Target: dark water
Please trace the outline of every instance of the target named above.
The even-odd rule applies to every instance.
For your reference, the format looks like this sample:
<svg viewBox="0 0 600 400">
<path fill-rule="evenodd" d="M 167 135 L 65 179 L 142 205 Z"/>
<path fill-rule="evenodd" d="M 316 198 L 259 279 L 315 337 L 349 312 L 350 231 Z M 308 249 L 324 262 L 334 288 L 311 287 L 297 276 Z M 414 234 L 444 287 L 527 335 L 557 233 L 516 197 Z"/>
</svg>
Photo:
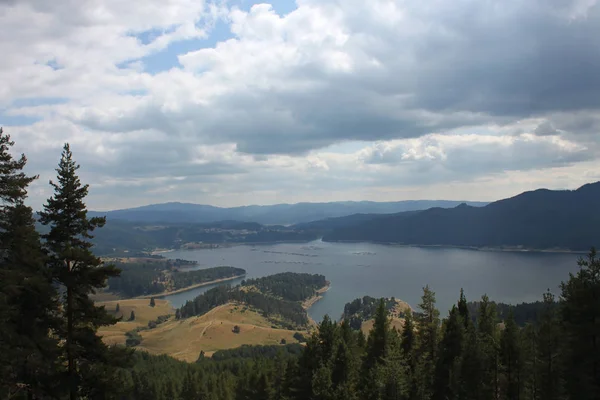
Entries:
<svg viewBox="0 0 600 400">
<path fill-rule="evenodd" d="M 181 251 L 166 253 L 165 257 L 195 260 L 200 263 L 198 269 L 224 265 L 246 268 L 249 279 L 286 271 L 324 274 L 331 283 L 331 289 L 309 311 L 310 316 L 319 322 L 326 313 L 337 319 L 341 315 L 345 303 L 365 295 L 376 297 L 395 297 L 403 300 L 415 307 L 419 302 L 423 286 L 428 284 L 436 293 L 438 307 L 444 316 L 453 303 L 457 301 L 460 288 L 464 288 L 468 300 L 475 300 L 487 293 L 493 300 L 512 303 L 540 300 L 547 288 L 558 295 L 560 282 L 569 278 L 567 273 L 577 271 L 577 255 L 552 253 L 497 252 L 442 248 L 397 247 L 364 243 L 354 244 L 325 243 L 320 241 L 306 244 L 286 244 L 239 246 L 219 249 Z M 166 297 L 176 308 L 210 288 L 203 287 Z M 238 284 L 241 279 L 229 283 Z"/>
</svg>

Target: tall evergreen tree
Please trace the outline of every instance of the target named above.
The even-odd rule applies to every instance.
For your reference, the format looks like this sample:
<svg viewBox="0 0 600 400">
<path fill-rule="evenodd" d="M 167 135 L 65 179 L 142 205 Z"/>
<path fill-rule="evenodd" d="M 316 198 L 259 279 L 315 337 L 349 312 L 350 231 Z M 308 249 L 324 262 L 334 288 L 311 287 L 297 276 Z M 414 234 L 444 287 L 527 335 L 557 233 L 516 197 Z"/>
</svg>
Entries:
<svg viewBox="0 0 600 400">
<path fill-rule="evenodd" d="M 458 391 L 460 370 L 460 363 L 464 345 L 464 339 L 465 333 L 462 318 L 457 307 L 453 305 L 448 318 L 444 321 L 442 329 L 443 333 L 439 348 L 436 366 L 434 388 L 434 399 L 445 400 L 457 399 L 458 395 Z"/>
<path fill-rule="evenodd" d="M 465 339 L 465 347 L 460 365 L 459 388 L 459 394 L 458 398 L 462 400 L 478 400 L 482 399 L 483 389 L 483 367 L 484 365 L 477 332 L 473 324 L 470 324 L 466 330 Z"/>
<path fill-rule="evenodd" d="M 520 342 L 522 350 L 523 367 L 522 370 L 523 383 L 522 387 L 523 393 L 523 399 L 532 400 L 539 399 L 538 376 L 539 364 L 538 360 L 537 329 L 533 323 L 529 323 L 520 331 Z"/>
<path fill-rule="evenodd" d="M 379 301 L 375 316 L 373 327 L 369 333 L 362 374 L 363 378 L 363 394 L 361 397 L 365 399 L 380 399 L 388 397 L 393 397 L 400 392 L 399 385 L 399 373 L 395 369 L 394 363 L 400 363 L 399 357 L 392 357 L 392 331 L 390 327 L 390 322 L 384 298 Z M 398 345 L 397 354 L 400 355 L 400 350 Z M 399 346 L 399 338 L 397 341 Z"/>
<path fill-rule="evenodd" d="M 433 394 L 434 388 L 433 386 L 439 336 L 439 330 L 440 326 L 439 313 L 435 306 L 436 301 L 434 292 L 427 286 L 423 288 L 422 302 L 419 305 L 422 315 L 418 320 L 417 339 L 418 344 L 417 353 L 417 364 L 416 377 L 418 393 L 417 397 L 420 399 L 430 399 Z"/>
<path fill-rule="evenodd" d="M 57 183 L 49 182 L 54 189 L 54 193 L 44 206 L 44 211 L 40 213 L 42 224 L 49 226 L 50 230 L 44 237 L 49 255 L 49 264 L 54 278 L 62 289 L 64 324 L 56 333 L 59 338 L 64 341 L 64 355 L 67 366 L 66 383 L 70 399 L 93 395 L 95 390 L 101 390 L 103 379 L 108 379 L 106 365 L 109 361 L 107 348 L 97 333 L 98 327 L 116 323 L 116 319 L 110 316 L 103 307 L 97 307 L 89 297 L 97 289 L 104 287 L 107 278 L 119 275 L 119 271 L 113 265 L 104 265 L 101 260 L 92 253 L 91 232 L 105 223 L 105 218 L 88 218 L 84 200 L 88 192 L 88 185 L 83 185 L 76 173 L 79 167 L 74 161 L 69 145 L 65 144 L 57 171 Z"/>
<path fill-rule="evenodd" d="M 520 400 L 521 396 L 523 383 L 522 378 L 522 367 L 523 359 L 519 331 L 514 319 L 512 308 L 505 322 L 505 327 L 501 335 L 500 344 L 501 360 L 504 386 L 502 393 L 507 400 Z"/>
<path fill-rule="evenodd" d="M 31 209 L 24 204 L 29 184 L 38 177 L 27 176 L 23 171 L 27 161 L 24 155 L 15 160 L 10 151 L 14 143 L 0 128 L 0 398 L 11 398 L 19 394 L 25 397 L 41 397 L 45 395 L 57 395 L 52 377 L 57 359 L 58 342 L 51 334 L 51 330 L 56 326 L 57 294 L 44 263 L 45 256 L 35 227 Z"/>
<path fill-rule="evenodd" d="M 484 295 L 480 303 L 477 321 L 478 340 L 483 363 L 482 368 L 482 380 L 483 400 L 494 399 L 498 398 L 499 386 L 499 340 L 498 333 L 496 307 L 494 303 L 490 302 L 488 296 Z"/>
<path fill-rule="evenodd" d="M 464 291 L 461 287 L 460 294 L 458 305 L 458 311 L 462 319 L 462 320 L 466 330 L 471 322 L 471 319 L 465 294 L 464 295 Z"/>
<path fill-rule="evenodd" d="M 407 386 L 407 391 L 406 398 L 410 400 L 415 399 L 417 394 L 416 385 L 417 385 L 416 378 L 416 367 L 417 361 L 416 354 L 416 346 L 415 329 L 412 310 L 408 310 L 405 314 L 405 318 L 400 341 L 401 351 L 402 357 L 406 365 L 405 371 Z"/>
<path fill-rule="evenodd" d="M 582 258 L 578 261 L 580 268 L 576 275 L 570 274 L 569 280 L 561 284 L 562 296 L 562 306 L 561 313 L 563 324 L 563 332 L 562 340 L 566 341 L 567 348 L 565 360 L 565 375 L 568 394 L 571 399 L 586 400 L 600 398 L 600 260 L 597 256 L 596 251 L 593 247 L 586 259 Z"/>
<path fill-rule="evenodd" d="M 369 369 L 386 357 L 387 353 L 389 350 L 390 323 L 384 299 L 380 299 L 374 320 L 374 324 L 367 341 L 367 348 L 365 358 L 365 368 Z"/>
<path fill-rule="evenodd" d="M 544 303 L 544 309 L 538 321 L 537 332 L 537 357 L 539 361 L 537 372 L 539 391 L 540 398 L 551 400 L 562 398 L 561 359 L 561 349 L 564 338 L 561 332 L 554 305 L 554 296 L 548 291 L 543 295 Z"/>
</svg>

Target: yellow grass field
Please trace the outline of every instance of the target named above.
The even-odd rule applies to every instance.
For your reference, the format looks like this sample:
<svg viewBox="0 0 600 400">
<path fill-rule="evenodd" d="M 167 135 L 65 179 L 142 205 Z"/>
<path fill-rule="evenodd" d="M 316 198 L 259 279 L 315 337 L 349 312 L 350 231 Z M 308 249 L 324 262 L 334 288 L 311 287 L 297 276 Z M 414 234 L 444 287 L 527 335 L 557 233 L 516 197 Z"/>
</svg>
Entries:
<svg viewBox="0 0 600 400">
<path fill-rule="evenodd" d="M 98 291 L 97 293 L 90 295 L 90 299 L 95 302 L 98 303 L 107 302 L 115 300 L 119 300 L 122 298 L 118 295 L 110 292 L 104 291 Z"/>
<path fill-rule="evenodd" d="M 165 300 L 155 299 L 155 307 L 151 307 L 149 299 L 131 299 L 125 300 L 98 302 L 97 305 L 104 306 L 108 312 L 118 317 L 123 316 L 123 320 L 112 326 L 104 327 L 99 330 L 99 333 L 107 344 L 124 344 L 126 340 L 125 333 L 138 327 L 146 327 L 149 321 L 157 319 L 160 315 L 174 315 L 174 311 L 170 303 Z M 134 321 L 127 321 L 133 309 L 136 317 Z M 115 315 L 114 311 L 118 302 L 120 307 L 120 312 Z"/>
<path fill-rule="evenodd" d="M 364 335 L 368 337 L 369 332 L 370 332 L 374 324 L 374 319 L 369 319 L 371 320 L 364 321 L 361 326 L 361 329 L 364 334 Z M 404 324 L 404 319 L 402 318 L 392 317 L 391 320 L 391 325 L 401 332 Z"/>
<path fill-rule="evenodd" d="M 167 354 L 181 360 L 192 362 L 196 361 L 201 351 L 204 351 L 206 356 L 211 356 L 216 350 L 235 348 L 244 344 L 257 345 L 280 344 L 282 338 L 288 343 L 298 342 L 292 337 L 296 331 L 271 328 L 271 323 L 265 318 L 253 311 L 249 310 L 243 311 L 244 306 L 228 304 L 214 308 L 203 316 L 190 318 L 178 321 L 171 320 L 160 325 L 154 329 L 140 332 L 143 339 L 141 344 L 137 348 L 155 354 Z M 233 333 L 233 329 L 236 325 L 240 327 L 240 333 Z"/>
</svg>

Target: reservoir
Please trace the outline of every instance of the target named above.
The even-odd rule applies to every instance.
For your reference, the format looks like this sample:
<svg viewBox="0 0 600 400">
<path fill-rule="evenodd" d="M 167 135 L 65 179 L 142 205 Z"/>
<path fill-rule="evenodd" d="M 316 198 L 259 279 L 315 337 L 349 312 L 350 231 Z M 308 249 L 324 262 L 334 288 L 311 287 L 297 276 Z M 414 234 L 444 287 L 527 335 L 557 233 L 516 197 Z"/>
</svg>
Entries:
<svg viewBox="0 0 600 400">
<path fill-rule="evenodd" d="M 198 261 L 197 269 L 224 265 L 244 268 L 247 272 L 247 278 L 261 277 L 285 271 L 323 274 L 331 282 L 331 286 L 322 299 L 309 309 L 309 315 L 319 322 L 326 313 L 336 320 L 341 316 L 345 304 L 353 299 L 367 295 L 374 297 L 394 297 L 404 300 L 416 309 L 419 302 L 423 286 L 428 285 L 436 294 L 437 306 L 443 317 L 447 316 L 448 309 L 458 300 L 460 288 L 464 288 L 468 301 L 479 300 L 483 294 L 487 294 L 491 300 L 513 304 L 542 300 L 542 294 L 548 289 L 558 297 L 560 293 L 559 284 L 569 278 L 569 273 L 578 271 L 577 260 L 581 255 L 565 253 L 485 251 L 451 248 L 394 246 L 365 243 L 331 243 L 316 241 L 308 243 L 289 243 L 262 245 L 243 245 L 210 249 L 176 251 L 165 253 L 165 257 Z M 177 308 L 212 287 L 207 286 L 165 297 Z M 233 285 L 240 283 L 239 279 L 228 282 Z"/>
</svg>

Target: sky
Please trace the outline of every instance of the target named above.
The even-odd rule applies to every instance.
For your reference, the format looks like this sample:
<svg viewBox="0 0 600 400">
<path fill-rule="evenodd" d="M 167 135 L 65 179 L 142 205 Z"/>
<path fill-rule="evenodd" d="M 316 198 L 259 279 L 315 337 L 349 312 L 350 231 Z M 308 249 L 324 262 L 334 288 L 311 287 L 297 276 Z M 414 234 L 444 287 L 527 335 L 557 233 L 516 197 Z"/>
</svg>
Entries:
<svg viewBox="0 0 600 400">
<path fill-rule="evenodd" d="M 30 188 L 30 202 L 37 210 L 52 193 L 49 186 L 64 143 L 70 142 L 83 182 L 90 184 L 89 209 L 104 210 L 173 201 L 229 206 L 306 201 L 440 199 L 493 201 L 537 188 L 572 189 L 600 179 L 600 0 L 273 0 L 263 3 L 241 0 L 147 0 L 140 2 L 113 0 L 0 0 L 0 83 L 0 124 L 16 143 L 15 150 L 28 156 L 27 172 L 41 176 Z"/>
</svg>

